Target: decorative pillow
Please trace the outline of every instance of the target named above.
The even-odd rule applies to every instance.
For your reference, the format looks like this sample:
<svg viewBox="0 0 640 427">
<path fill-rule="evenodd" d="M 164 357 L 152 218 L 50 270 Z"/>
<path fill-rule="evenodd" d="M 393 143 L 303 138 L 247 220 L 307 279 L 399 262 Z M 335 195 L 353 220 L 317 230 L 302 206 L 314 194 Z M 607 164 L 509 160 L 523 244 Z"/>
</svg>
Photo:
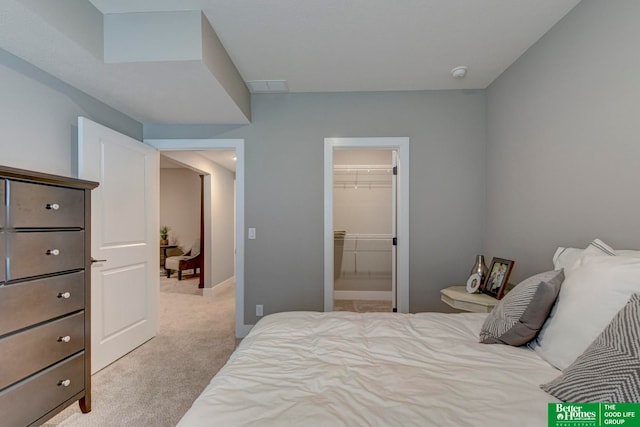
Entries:
<svg viewBox="0 0 640 427">
<path fill-rule="evenodd" d="M 484 322 L 480 334 L 480 342 L 488 344 L 504 344 L 516 346 L 524 345 L 535 338 L 546 319 L 557 298 L 564 276 L 563 270 L 541 273 L 524 280 L 512 289 L 496 306 Z"/>
<path fill-rule="evenodd" d="M 616 315 L 611 322 L 589 347 L 560 376 L 548 383 L 541 385 L 541 388 L 560 400 L 574 402 L 640 402 L 640 294 L 633 294 L 629 301 Z"/>
<path fill-rule="evenodd" d="M 614 316 L 625 304 L 633 293 L 640 292 L 640 258 L 582 255 L 578 260 L 574 269 L 565 272 L 566 277 L 561 289 L 554 309 L 535 340 L 529 345 L 545 360 L 561 370 L 567 368 L 589 345 L 604 329 Z"/>
<path fill-rule="evenodd" d="M 572 267 L 581 255 L 588 251 L 587 253 L 602 254 L 614 256 L 616 255 L 616 251 L 599 239 L 594 239 L 587 247 L 586 249 L 572 248 L 558 247 L 553 257 L 554 269 L 558 270 L 561 269 L 566 269 Z"/>
</svg>

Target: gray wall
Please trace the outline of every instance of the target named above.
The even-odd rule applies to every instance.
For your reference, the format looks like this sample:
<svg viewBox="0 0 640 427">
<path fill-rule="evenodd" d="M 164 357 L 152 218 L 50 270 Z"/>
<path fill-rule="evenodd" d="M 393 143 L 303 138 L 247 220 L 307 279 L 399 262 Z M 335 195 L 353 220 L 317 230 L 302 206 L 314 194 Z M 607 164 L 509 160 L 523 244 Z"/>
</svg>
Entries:
<svg viewBox="0 0 640 427">
<path fill-rule="evenodd" d="M 68 176 L 74 171 L 72 150 L 77 138 L 77 117 L 81 115 L 134 138 L 142 139 L 142 125 L 138 122 L 59 80 L 0 48 L 0 164 L 15 167 Z"/>
<path fill-rule="evenodd" d="M 246 225 L 257 228 L 258 239 L 246 242 L 246 272 L 245 323 L 255 323 L 254 305 L 264 304 L 265 312 L 323 308 L 323 205 L 323 138 L 346 136 L 407 136 L 411 138 L 411 185 L 410 222 L 411 230 L 410 289 L 411 311 L 447 310 L 439 301 L 439 288 L 465 280 L 476 252 L 517 260 L 513 280 L 551 267 L 551 255 L 557 245 L 584 246 L 597 236 L 616 247 L 640 248 L 638 183 L 640 179 L 639 113 L 640 59 L 638 53 L 640 2 L 633 0 L 606 2 L 584 0 L 485 91 L 261 95 L 253 97 L 253 124 L 245 126 L 144 126 L 145 138 L 196 138 L 233 137 L 246 138 Z M 76 137 L 76 118 L 80 114 L 139 140 L 142 136 L 141 124 L 0 49 L 0 164 L 66 175 L 72 172 L 71 146 Z"/>
<path fill-rule="evenodd" d="M 487 215 L 486 254 L 517 260 L 513 278 L 518 279 L 552 267 L 551 258 L 558 245 L 584 247 L 597 236 L 616 248 L 640 248 L 638 185 L 640 181 L 640 58 L 638 43 L 640 39 L 640 2 L 633 0 L 602 1 L 584 0 L 489 87 L 487 96 L 488 134 L 487 169 Z"/>
<path fill-rule="evenodd" d="M 474 258 L 483 245 L 485 201 L 486 99 L 483 91 L 435 91 L 429 92 L 356 93 L 348 94 L 286 94 L 253 96 L 252 124 L 238 127 L 178 126 L 145 125 L 145 138 L 199 138 L 230 137 L 245 138 L 246 162 L 246 227 L 257 227 L 257 240 L 246 240 L 245 295 L 245 324 L 255 324 L 255 304 L 263 304 L 265 313 L 294 310 L 323 310 L 323 141 L 325 137 L 388 136 L 410 136 L 411 199 L 410 204 L 411 251 L 410 262 L 410 311 L 448 310 L 440 301 L 439 290 L 449 284 L 466 280 Z"/>
</svg>

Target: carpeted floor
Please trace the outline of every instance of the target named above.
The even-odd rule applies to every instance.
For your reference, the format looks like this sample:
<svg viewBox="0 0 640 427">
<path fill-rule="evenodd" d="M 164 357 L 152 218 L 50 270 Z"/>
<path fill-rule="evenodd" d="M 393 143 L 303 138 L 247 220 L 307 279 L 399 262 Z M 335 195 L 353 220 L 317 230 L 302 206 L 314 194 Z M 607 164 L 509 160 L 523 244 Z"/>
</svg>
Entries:
<svg viewBox="0 0 640 427">
<path fill-rule="evenodd" d="M 378 300 L 334 300 L 334 311 L 350 311 L 362 313 L 367 312 L 391 312 L 392 308 L 392 303 L 390 300 L 386 301 Z"/>
<path fill-rule="evenodd" d="M 213 376 L 226 362 L 238 343 L 234 334 L 235 289 L 233 283 L 215 289 L 213 296 L 203 298 L 197 277 L 183 279 L 160 277 L 159 315 L 159 330 L 157 336 L 96 374 L 92 377 L 93 407 L 89 414 L 82 414 L 76 403 L 47 422 L 44 427 L 147 427 L 175 426 Z M 335 300 L 335 310 L 360 312 L 373 311 L 391 311 L 390 301 Z"/>
<path fill-rule="evenodd" d="M 175 275 L 169 279 L 164 276 L 160 276 L 160 293 L 172 293 L 202 296 L 202 289 L 198 288 L 199 276 L 190 276 L 185 274 L 180 282 Z"/>
<path fill-rule="evenodd" d="M 181 280 L 161 278 L 161 289 L 159 301 L 159 330 L 157 336 L 93 376 L 93 408 L 89 414 L 81 414 L 76 403 L 47 422 L 44 426 L 139 427 L 174 426 L 214 375 L 226 362 L 236 346 L 234 331 L 234 287 L 233 282 L 220 290 L 216 289 L 213 296 L 203 297 L 197 287 L 198 278 Z"/>
</svg>

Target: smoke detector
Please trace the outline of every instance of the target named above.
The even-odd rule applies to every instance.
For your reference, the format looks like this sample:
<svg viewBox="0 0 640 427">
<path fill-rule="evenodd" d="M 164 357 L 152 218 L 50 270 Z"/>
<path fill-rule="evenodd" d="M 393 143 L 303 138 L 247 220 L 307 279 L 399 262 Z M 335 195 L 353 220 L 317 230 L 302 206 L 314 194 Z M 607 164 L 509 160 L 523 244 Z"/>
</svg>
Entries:
<svg viewBox="0 0 640 427">
<path fill-rule="evenodd" d="M 451 74 L 453 78 L 457 79 L 461 79 L 465 77 L 467 72 L 467 67 L 465 66 L 457 66 L 451 70 Z"/>
</svg>

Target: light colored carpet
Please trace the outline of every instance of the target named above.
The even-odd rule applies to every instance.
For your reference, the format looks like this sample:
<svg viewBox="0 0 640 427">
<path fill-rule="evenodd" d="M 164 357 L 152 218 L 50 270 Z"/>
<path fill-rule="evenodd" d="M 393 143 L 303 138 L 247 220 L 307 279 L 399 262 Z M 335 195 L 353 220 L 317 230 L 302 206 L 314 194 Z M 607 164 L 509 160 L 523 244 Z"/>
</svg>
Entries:
<svg viewBox="0 0 640 427">
<path fill-rule="evenodd" d="M 190 279 L 187 275 L 183 276 L 183 280 L 178 280 L 176 275 L 169 279 L 164 276 L 160 276 L 160 293 L 173 293 L 191 295 L 197 295 L 202 296 L 202 289 L 198 289 L 199 276 L 193 276 Z"/>
<path fill-rule="evenodd" d="M 392 308 L 392 301 L 376 300 L 334 300 L 334 311 L 349 311 L 361 313 L 368 312 L 391 312 Z"/>
<path fill-rule="evenodd" d="M 213 376 L 226 362 L 236 346 L 234 331 L 234 284 L 225 285 L 224 289 L 216 290 L 213 296 L 203 297 L 197 287 L 198 278 L 182 280 L 161 278 L 161 289 L 159 301 L 159 330 L 157 336 L 93 376 L 93 393 L 92 412 L 82 415 L 76 403 L 47 422 L 44 426 L 85 427 L 175 426 Z"/>
</svg>

